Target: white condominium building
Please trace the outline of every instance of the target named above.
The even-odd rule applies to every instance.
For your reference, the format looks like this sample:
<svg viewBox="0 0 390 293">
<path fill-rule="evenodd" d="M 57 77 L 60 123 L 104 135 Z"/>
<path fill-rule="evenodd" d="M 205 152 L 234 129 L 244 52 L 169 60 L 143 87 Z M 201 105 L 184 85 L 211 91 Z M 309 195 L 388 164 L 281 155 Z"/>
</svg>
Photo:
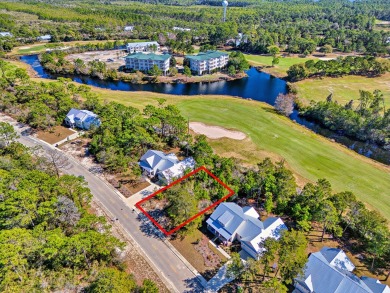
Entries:
<svg viewBox="0 0 390 293">
<path fill-rule="evenodd" d="M 184 57 L 190 61 L 190 70 L 196 72 L 200 75 L 206 73 L 210 73 L 211 71 L 225 67 L 228 63 L 229 58 L 228 54 L 223 52 L 217 51 L 208 51 L 206 52 L 202 52 L 196 55 L 188 55 Z"/>
<path fill-rule="evenodd" d="M 170 63 L 171 55 L 167 54 L 163 54 L 145 53 L 134 53 L 128 55 L 125 60 L 126 60 L 126 69 L 133 70 L 148 71 L 153 68 L 154 65 L 157 65 L 159 69 L 163 71 L 164 75 L 169 71 L 169 67 Z"/>
<path fill-rule="evenodd" d="M 160 45 L 155 41 L 151 41 L 153 42 L 142 42 L 132 43 L 128 43 L 126 47 L 129 54 L 130 53 L 144 52 L 159 51 L 160 49 Z"/>
</svg>

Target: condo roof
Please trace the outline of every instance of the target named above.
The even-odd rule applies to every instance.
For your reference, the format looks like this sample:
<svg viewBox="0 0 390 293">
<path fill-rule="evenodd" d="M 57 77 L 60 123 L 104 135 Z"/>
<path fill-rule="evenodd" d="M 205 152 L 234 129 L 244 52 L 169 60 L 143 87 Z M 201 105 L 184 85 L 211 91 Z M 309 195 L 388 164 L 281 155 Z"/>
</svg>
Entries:
<svg viewBox="0 0 390 293">
<path fill-rule="evenodd" d="M 158 42 L 154 41 L 149 41 L 151 42 L 139 42 L 129 43 L 127 44 L 127 48 L 131 48 L 143 46 L 150 46 L 154 45 L 159 46 Z"/>
<path fill-rule="evenodd" d="M 199 54 L 195 55 L 186 55 L 185 58 L 193 60 L 202 61 L 217 58 L 228 55 L 228 54 L 223 52 L 217 51 L 212 51 L 210 50 L 206 52 L 200 52 Z"/>
<path fill-rule="evenodd" d="M 172 56 L 168 54 L 161 54 L 163 55 L 151 53 L 133 53 L 126 56 L 126 58 L 127 58 L 143 60 L 163 61 L 164 61 L 170 58 Z"/>
</svg>

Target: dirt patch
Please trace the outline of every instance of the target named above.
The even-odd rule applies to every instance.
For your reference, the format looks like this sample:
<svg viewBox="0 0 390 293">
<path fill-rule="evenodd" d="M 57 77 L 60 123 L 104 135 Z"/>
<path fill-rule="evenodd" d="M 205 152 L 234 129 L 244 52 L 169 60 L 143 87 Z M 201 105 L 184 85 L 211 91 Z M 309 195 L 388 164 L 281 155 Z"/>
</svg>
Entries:
<svg viewBox="0 0 390 293">
<path fill-rule="evenodd" d="M 184 238 L 178 238 L 170 241 L 171 243 L 186 259 L 206 280 L 210 280 L 215 274 L 218 270 L 223 264 L 225 260 L 223 259 L 210 248 L 208 244 L 209 239 L 200 231 L 196 230 L 193 234 L 185 236 Z"/>
<path fill-rule="evenodd" d="M 77 132 L 73 130 L 62 126 L 56 126 L 50 131 L 39 131 L 36 133 L 37 137 L 38 138 L 48 143 L 53 144 L 65 139 L 70 135 L 71 135 Z"/>
<path fill-rule="evenodd" d="M 221 258 L 210 249 L 209 244 L 209 239 L 204 235 L 202 235 L 202 237 L 198 244 L 195 245 L 195 248 L 202 256 L 206 267 L 215 267 L 221 264 Z"/>
<path fill-rule="evenodd" d="M 142 207 L 152 218 L 156 220 L 157 223 L 167 231 L 169 231 L 174 228 L 174 227 L 171 220 L 167 214 L 166 210 L 169 205 L 169 201 L 163 198 L 161 199 L 157 199 L 156 197 L 152 197 L 152 198 L 142 203 Z"/>
<path fill-rule="evenodd" d="M 126 188 L 127 187 L 133 195 L 134 194 L 144 189 L 149 186 L 150 186 L 150 183 L 145 180 L 146 181 L 138 181 L 134 183 L 132 183 L 126 184 Z"/>
<path fill-rule="evenodd" d="M 106 50 L 104 51 L 95 51 L 73 54 L 69 55 L 65 58 L 73 63 L 74 60 L 79 59 L 83 60 L 86 63 L 93 61 L 104 61 L 108 69 L 117 69 L 121 66 L 125 65 L 125 61 L 124 58 L 127 54 L 127 52 L 123 50 Z"/>
<path fill-rule="evenodd" d="M 203 134 L 207 137 L 211 139 L 217 139 L 225 137 L 228 138 L 238 140 L 242 140 L 246 138 L 246 136 L 243 132 L 229 130 L 218 126 L 211 126 L 198 122 L 191 122 L 189 126 L 195 133 L 199 134 Z"/>
</svg>

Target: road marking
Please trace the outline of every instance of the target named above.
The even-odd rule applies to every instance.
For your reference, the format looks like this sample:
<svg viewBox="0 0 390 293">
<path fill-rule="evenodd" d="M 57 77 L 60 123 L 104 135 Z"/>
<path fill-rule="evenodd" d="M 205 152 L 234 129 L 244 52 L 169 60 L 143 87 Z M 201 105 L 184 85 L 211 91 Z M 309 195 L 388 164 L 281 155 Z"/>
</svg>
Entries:
<svg viewBox="0 0 390 293">
<path fill-rule="evenodd" d="M 174 265 L 173 267 L 171 263 L 170 265 L 169 265 L 172 270 L 176 273 L 177 273 L 177 269 Z"/>
</svg>

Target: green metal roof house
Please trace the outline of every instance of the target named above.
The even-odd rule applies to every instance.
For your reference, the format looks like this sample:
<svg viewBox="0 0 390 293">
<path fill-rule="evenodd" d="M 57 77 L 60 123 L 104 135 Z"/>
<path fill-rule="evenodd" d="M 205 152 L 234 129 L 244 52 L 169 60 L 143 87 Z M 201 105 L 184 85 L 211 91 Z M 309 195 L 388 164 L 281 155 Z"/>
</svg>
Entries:
<svg viewBox="0 0 390 293">
<path fill-rule="evenodd" d="M 206 52 L 201 52 L 196 55 L 187 55 L 184 57 L 190 61 L 190 70 L 197 72 L 200 76 L 204 73 L 209 73 L 214 70 L 222 68 L 226 66 L 228 62 L 229 58 L 229 54 L 219 51 L 212 51 L 210 50 Z"/>
<path fill-rule="evenodd" d="M 126 56 L 125 61 L 126 59 L 126 69 L 133 70 L 147 71 L 153 68 L 154 65 L 157 65 L 163 72 L 165 75 L 169 71 L 169 67 L 171 55 L 167 54 L 144 53 L 133 53 Z"/>
</svg>

